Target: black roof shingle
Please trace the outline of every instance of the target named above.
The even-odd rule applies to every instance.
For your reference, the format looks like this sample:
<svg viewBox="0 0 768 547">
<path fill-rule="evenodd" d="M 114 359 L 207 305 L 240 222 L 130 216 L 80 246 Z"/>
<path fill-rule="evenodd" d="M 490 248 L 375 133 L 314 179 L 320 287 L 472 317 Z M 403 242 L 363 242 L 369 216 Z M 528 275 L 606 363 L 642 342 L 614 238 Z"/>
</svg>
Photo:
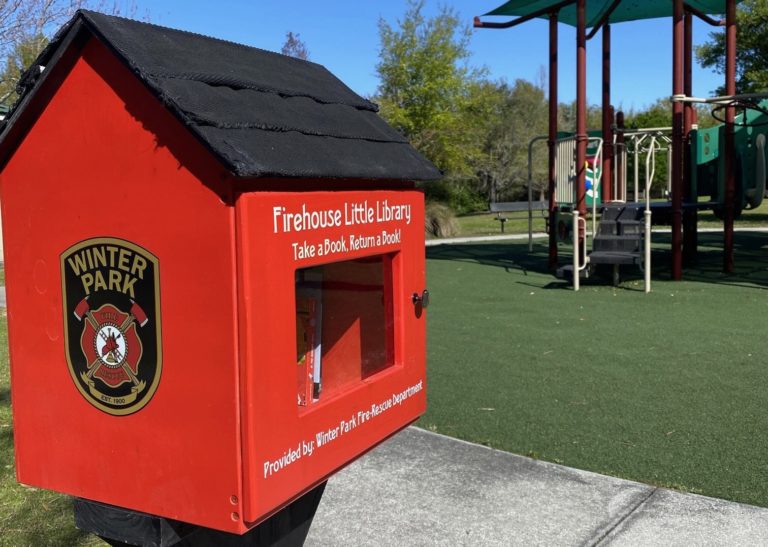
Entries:
<svg viewBox="0 0 768 547">
<path fill-rule="evenodd" d="M 68 34 L 87 29 L 113 50 L 132 71 L 208 148 L 236 176 L 246 178 L 280 177 L 297 178 L 349 178 L 403 180 L 433 180 L 441 177 L 438 169 L 408 144 L 407 140 L 378 116 L 375 104 L 359 96 L 321 65 L 255 48 L 187 32 L 85 10 L 81 10 L 56 36 L 33 66 L 43 66 L 56 57 L 57 50 L 69 44 Z M 28 77 L 21 85 L 21 95 L 34 90 L 34 82 Z"/>
</svg>

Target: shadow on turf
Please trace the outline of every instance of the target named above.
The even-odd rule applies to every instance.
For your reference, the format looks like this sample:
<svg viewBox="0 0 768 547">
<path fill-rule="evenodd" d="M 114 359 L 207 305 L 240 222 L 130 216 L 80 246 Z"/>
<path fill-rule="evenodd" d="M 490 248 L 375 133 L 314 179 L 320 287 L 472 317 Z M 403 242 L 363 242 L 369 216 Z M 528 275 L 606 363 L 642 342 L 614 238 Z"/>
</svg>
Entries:
<svg viewBox="0 0 768 547">
<path fill-rule="evenodd" d="M 758 232 L 736 232 L 734 236 L 734 273 L 723 273 L 724 256 L 722 249 L 724 236 L 720 233 L 711 233 L 699 234 L 698 254 L 695 261 L 683 266 L 683 280 L 690 281 L 764 289 L 768 289 L 768 233 Z M 654 250 L 654 260 L 657 265 L 654 269 L 654 276 L 663 279 L 671 279 L 671 252 L 669 248 L 671 238 L 669 234 L 654 235 L 654 241 L 667 248 L 658 251 Z"/>
<path fill-rule="evenodd" d="M 690 281 L 768 289 L 768 234 L 759 232 L 737 232 L 734 236 L 734 272 L 729 274 L 723 273 L 722 233 L 699 233 L 698 253 L 695 261 L 683 267 L 683 279 Z M 516 242 L 443 245 L 426 247 L 426 258 L 433 260 L 462 261 L 503 268 L 506 272 L 520 271 L 526 275 L 530 272 L 552 276 L 553 281 L 542 288 L 570 289 L 570 283 L 562 280 L 557 280 L 547 266 L 547 248 L 541 244 L 535 245 L 533 251 L 529 253 L 527 243 Z M 654 247 L 652 259 L 654 280 L 667 281 L 671 279 L 671 234 L 654 234 L 653 241 Z M 642 272 L 637 268 L 623 267 L 622 272 L 623 281 L 642 280 Z M 570 259 L 570 250 L 563 245 L 559 248 L 561 265 Z M 586 280 L 586 284 L 601 284 L 610 283 L 609 275 Z M 627 285 L 621 286 L 628 290 L 640 290 Z"/>
<path fill-rule="evenodd" d="M 536 251 L 528 254 L 527 247 L 517 243 L 510 244 L 504 243 L 484 244 L 480 243 L 476 244 L 470 243 L 466 244 L 440 245 L 427 247 L 425 256 L 429 259 L 460 261 L 469 262 L 492 266 L 501 267 L 508 271 L 522 271 L 525 275 L 529 271 L 540 273 L 548 273 L 546 261 L 546 255 Z"/>
<path fill-rule="evenodd" d="M 754 225 L 761 225 L 763 226 L 768 225 L 768 214 L 762 213 L 752 213 L 750 214 L 742 214 L 740 217 L 741 220 L 748 221 Z M 719 219 L 711 212 L 700 212 L 698 218 L 700 222 L 708 222 L 721 223 L 723 219 Z M 736 219 L 735 227 L 739 227 L 739 219 Z"/>
</svg>

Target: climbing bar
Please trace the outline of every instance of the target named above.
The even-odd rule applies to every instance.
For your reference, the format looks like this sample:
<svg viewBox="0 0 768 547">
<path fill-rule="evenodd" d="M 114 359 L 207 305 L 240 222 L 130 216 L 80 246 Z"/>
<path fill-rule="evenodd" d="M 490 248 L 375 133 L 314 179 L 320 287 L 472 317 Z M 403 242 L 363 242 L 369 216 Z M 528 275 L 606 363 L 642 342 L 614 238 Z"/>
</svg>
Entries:
<svg viewBox="0 0 768 547">
<path fill-rule="evenodd" d="M 683 94 L 677 95 L 672 95 L 670 100 L 673 102 L 710 104 L 721 104 L 726 106 L 734 101 L 747 100 L 758 100 L 768 98 L 768 93 L 762 92 L 764 93 L 750 93 L 718 96 L 706 98 L 690 97 Z"/>
</svg>

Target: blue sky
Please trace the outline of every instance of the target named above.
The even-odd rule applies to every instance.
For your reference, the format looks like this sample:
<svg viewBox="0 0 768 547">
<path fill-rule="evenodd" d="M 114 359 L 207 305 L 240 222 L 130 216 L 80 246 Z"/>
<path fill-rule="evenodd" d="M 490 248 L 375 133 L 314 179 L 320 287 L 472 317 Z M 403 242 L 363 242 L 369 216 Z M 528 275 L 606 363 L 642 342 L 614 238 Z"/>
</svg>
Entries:
<svg viewBox="0 0 768 547">
<path fill-rule="evenodd" d="M 363 95 L 374 94 L 378 84 L 375 68 L 379 51 L 378 22 L 381 17 L 394 27 L 407 9 L 406 0 L 335 0 L 324 2 L 304 0 L 219 0 L 215 2 L 196 0 L 135 0 L 138 19 L 147 13 L 154 23 L 214 36 L 271 50 L 279 50 L 288 31 L 298 33 L 309 49 L 312 60 L 324 65 L 354 90 Z M 640 109 L 671 93 L 671 18 L 618 24 L 612 27 L 612 93 L 613 103 L 626 109 Z M 547 63 L 548 29 L 546 21 L 536 20 L 508 30 L 474 30 L 471 42 L 471 65 L 488 67 L 492 78 L 513 81 L 519 78 L 537 82 Z M 570 101 L 575 97 L 575 33 L 571 26 L 560 25 L 560 101 Z M 425 10 L 428 15 L 436 13 L 442 4 L 453 7 L 470 26 L 474 15 L 480 15 L 502 4 L 501 0 L 427 0 Z M 588 99 L 590 103 L 599 104 L 601 79 L 600 58 L 601 41 L 599 33 L 588 45 Z M 694 96 L 709 96 L 722 81 L 722 77 L 698 66 L 694 72 Z M 704 43 L 713 28 L 695 20 L 694 43 Z"/>
</svg>

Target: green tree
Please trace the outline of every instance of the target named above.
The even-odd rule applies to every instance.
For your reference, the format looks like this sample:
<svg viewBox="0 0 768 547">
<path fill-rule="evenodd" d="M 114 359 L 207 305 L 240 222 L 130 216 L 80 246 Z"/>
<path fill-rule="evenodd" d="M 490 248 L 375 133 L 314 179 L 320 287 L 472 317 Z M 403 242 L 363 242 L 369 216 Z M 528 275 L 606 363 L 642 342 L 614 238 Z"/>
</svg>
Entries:
<svg viewBox="0 0 768 547">
<path fill-rule="evenodd" d="M 49 40 L 43 34 L 38 34 L 16 44 L 5 60 L 5 65 L 0 76 L 0 104 L 7 106 L 14 103 L 17 97 L 16 92 L 16 87 L 21 76 L 37 57 Z"/>
<path fill-rule="evenodd" d="M 672 105 L 669 99 L 660 99 L 649 107 L 639 112 L 630 112 L 625 119 L 625 126 L 629 129 L 672 128 Z M 662 196 L 667 189 L 668 175 L 668 149 L 670 145 L 670 131 L 666 131 L 661 135 L 654 135 L 656 140 L 655 167 L 652 189 L 654 195 Z M 634 164 L 637 158 L 638 164 L 638 181 L 640 192 L 645 186 L 645 180 L 646 160 L 651 139 L 650 134 L 641 142 L 639 148 L 640 152 L 636 159 L 634 149 L 631 145 L 632 140 L 627 138 L 628 154 L 627 159 L 628 167 L 627 171 L 628 187 L 633 188 Z"/>
<path fill-rule="evenodd" d="M 764 91 L 768 90 L 768 0 L 746 0 L 737 7 L 737 44 L 736 67 L 736 85 L 737 93 L 746 93 Z M 710 33 L 710 40 L 696 49 L 697 58 L 703 66 L 715 69 L 719 73 L 724 74 L 725 68 L 725 32 L 723 30 Z M 719 95 L 725 94 L 723 85 L 714 92 Z"/>
<path fill-rule="evenodd" d="M 21 76 L 32 63 L 47 44 L 51 35 L 80 8 L 89 8 L 116 15 L 126 14 L 135 17 L 137 9 L 132 1 L 124 10 L 116 1 L 110 5 L 107 0 L 16 0 L 8 1 L 0 0 L 0 105 L 7 108 L 14 103 L 17 98 L 15 90 Z M 144 18 L 149 18 L 147 13 Z"/>
<path fill-rule="evenodd" d="M 558 106 L 558 127 L 559 131 L 570 132 L 575 133 L 576 129 L 576 100 L 569 103 L 560 103 Z M 602 111 L 600 106 L 587 104 L 586 122 L 587 130 L 593 130 L 602 128 Z"/>
<path fill-rule="evenodd" d="M 542 87 L 518 78 L 512 86 L 505 82 L 485 82 L 491 108 L 482 114 L 485 119 L 483 153 L 476 165 L 476 169 L 484 184 L 479 188 L 489 201 L 512 201 L 527 198 L 528 160 L 528 149 L 532 139 L 546 134 L 548 123 L 547 101 Z M 533 168 L 534 196 L 538 198 L 546 186 L 547 148 L 543 142 L 533 148 Z"/>
<path fill-rule="evenodd" d="M 467 131 L 467 116 L 474 94 L 472 89 L 482 75 L 482 71 L 470 69 L 467 64 L 469 56 L 468 43 L 470 32 L 451 8 L 444 6 L 436 16 L 428 18 L 423 15 L 424 0 L 411 0 L 403 18 L 397 21 L 397 27 L 393 27 L 382 18 L 379 22 L 380 45 L 379 62 L 376 67 L 380 82 L 375 99 L 379 102 L 381 115 L 410 140 L 412 144 L 449 176 L 465 177 L 472 174 L 471 157 L 479 152 L 479 145 L 470 141 L 475 132 Z"/>
</svg>

